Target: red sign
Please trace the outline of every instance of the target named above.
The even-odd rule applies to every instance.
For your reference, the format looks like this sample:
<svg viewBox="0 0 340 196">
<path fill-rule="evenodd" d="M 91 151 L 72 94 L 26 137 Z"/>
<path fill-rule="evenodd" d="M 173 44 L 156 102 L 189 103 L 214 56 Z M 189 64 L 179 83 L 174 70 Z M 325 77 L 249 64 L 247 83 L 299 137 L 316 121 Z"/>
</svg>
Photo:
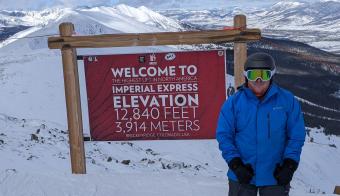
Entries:
<svg viewBox="0 0 340 196">
<path fill-rule="evenodd" d="M 184 139 L 211 139 L 215 138 L 216 123 L 220 108 L 225 99 L 225 51 L 198 51 L 196 52 L 186 52 L 139 54 L 113 55 L 88 56 L 84 57 L 91 137 L 95 140 L 107 140 Z"/>
</svg>

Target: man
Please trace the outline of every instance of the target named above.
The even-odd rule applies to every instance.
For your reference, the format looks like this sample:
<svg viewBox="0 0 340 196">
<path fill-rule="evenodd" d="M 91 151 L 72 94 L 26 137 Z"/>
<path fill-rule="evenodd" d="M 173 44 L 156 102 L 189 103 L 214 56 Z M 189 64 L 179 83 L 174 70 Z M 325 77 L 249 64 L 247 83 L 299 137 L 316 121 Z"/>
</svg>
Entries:
<svg viewBox="0 0 340 196">
<path fill-rule="evenodd" d="M 238 92 L 231 96 L 223 105 L 219 117 L 216 135 L 222 155 L 228 164 L 229 168 L 228 174 L 229 184 L 229 196 L 256 196 L 258 191 L 261 196 L 279 196 L 288 195 L 290 186 L 289 185 L 294 173 L 297 169 L 303 144 L 305 139 L 305 129 L 303 117 L 299 103 L 292 93 L 279 87 L 272 81 L 276 68 L 275 63 L 272 57 L 265 53 L 255 53 L 247 58 L 244 68 L 244 74 L 246 78 L 245 84 L 239 88 Z"/>
</svg>

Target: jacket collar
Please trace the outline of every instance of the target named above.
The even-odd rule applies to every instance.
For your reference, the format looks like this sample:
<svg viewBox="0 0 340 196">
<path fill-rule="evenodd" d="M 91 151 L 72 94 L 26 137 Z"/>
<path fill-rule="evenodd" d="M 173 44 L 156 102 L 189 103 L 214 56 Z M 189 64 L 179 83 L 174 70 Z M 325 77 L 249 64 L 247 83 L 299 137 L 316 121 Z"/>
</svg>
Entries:
<svg viewBox="0 0 340 196">
<path fill-rule="evenodd" d="M 267 101 L 270 97 L 274 96 L 278 91 L 278 86 L 273 82 L 274 83 L 270 84 L 269 88 L 266 93 L 264 97 L 261 101 L 262 103 Z M 252 90 L 248 88 L 244 83 L 239 89 L 240 91 L 244 91 L 247 97 L 251 99 L 253 99 L 257 101 L 260 101 L 252 91 Z"/>
</svg>

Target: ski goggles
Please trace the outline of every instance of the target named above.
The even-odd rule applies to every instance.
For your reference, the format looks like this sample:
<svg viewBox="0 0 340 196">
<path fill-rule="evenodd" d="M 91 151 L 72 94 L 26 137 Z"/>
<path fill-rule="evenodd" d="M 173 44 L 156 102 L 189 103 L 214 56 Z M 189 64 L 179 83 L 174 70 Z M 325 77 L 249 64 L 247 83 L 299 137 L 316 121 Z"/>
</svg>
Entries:
<svg viewBox="0 0 340 196">
<path fill-rule="evenodd" d="M 263 81 L 269 81 L 275 73 L 275 69 L 272 71 L 268 69 L 252 69 L 250 70 L 244 71 L 244 75 L 247 79 L 251 81 L 255 81 L 259 78 Z"/>
</svg>

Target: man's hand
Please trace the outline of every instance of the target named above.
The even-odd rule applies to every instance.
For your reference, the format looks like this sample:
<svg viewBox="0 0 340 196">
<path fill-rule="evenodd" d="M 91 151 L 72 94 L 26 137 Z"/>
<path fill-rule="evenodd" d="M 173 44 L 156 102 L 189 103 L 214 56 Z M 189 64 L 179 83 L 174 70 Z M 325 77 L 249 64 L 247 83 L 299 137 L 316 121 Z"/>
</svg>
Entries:
<svg viewBox="0 0 340 196">
<path fill-rule="evenodd" d="M 288 158 L 286 160 L 285 158 L 283 164 L 281 167 L 278 163 L 274 172 L 274 176 L 276 179 L 278 183 L 278 185 L 285 185 L 289 184 L 292 179 L 293 175 L 297 168 L 298 164 L 297 162 L 292 159 Z"/>
<path fill-rule="evenodd" d="M 229 168 L 234 172 L 237 177 L 239 183 L 242 184 L 249 184 L 251 180 L 254 175 L 254 172 L 250 164 L 248 164 L 244 165 L 244 164 L 242 161 L 239 157 L 235 157 L 237 158 L 233 158 L 228 164 Z"/>
</svg>

